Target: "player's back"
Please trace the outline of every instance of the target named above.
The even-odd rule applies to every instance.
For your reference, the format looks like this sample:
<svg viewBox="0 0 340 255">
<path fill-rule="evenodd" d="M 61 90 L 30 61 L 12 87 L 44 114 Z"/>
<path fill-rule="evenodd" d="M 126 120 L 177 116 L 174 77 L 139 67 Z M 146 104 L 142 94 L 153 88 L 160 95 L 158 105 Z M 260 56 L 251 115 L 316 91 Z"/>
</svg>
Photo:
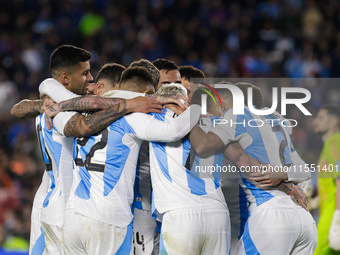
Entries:
<svg viewBox="0 0 340 255">
<path fill-rule="evenodd" d="M 51 184 L 43 203 L 43 207 L 41 217 L 42 222 L 53 225 L 59 226 L 63 226 L 63 218 L 65 210 L 65 206 L 69 195 L 69 192 L 72 181 L 72 156 L 73 138 L 68 138 L 62 135 L 53 127 L 52 129 L 48 129 L 46 123 L 45 114 L 39 115 L 40 120 L 37 124 L 37 128 L 39 132 L 40 145 L 42 150 L 47 173 L 49 175 Z"/>
<path fill-rule="evenodd" d="M 278 171 L 280 166 L 290 166 L 293 164 L 291 153 L 295 151 L 290 138 L 290 128 L 284 126 L 282 123 L 289 125 L 281 115 L 275 112 L 272 115 L 262 116 L 251 113 L 247 107 L 245 107 L 245 115 L 232 115 L 232 109 L 229 109 L 223 116 L 228 122 L 227 134 L 230 138 L 231 141 L 238 141 L 247 154 L 256 159 L 264 165 L 270 164 L 272 166 L 277 166 L 276 172 Z M 261 189 L 256 186 L 257 183 L 248 180 L 246 175 L 242 174 L 242 170 L 249 173 L 250 169 L 241 169 L 241 174 L 242 180 L 241 185 L 244 189 L 251 206 L 258 206 L 269 200 L 275 196 L 287 196 L 284 192 L 277 190 L 275 187 L 271 188 Z"/>
<path fill-rule="evenodd" d="M 153 202 L 158 212 L 161 213 L 172 210 L 192 207 L 194 208 L 207 207 L 216 205 L 226 207 L 222 193 L 220 189 L 219 180 L 217 176 L 213 176 L 207 172 L 193 171 L 188 169 L 189 156 L 191 145 L 188 137 L 184 137 L 180 140 L 175 142 L 150 142 L 150 165 L 151 179 L 153 191 Z M 162 114 L 152 114 L 157 120 L 166 121 L 178 116 L 170 109 L 165 109 Z M 195 167 L 200 164 L 198 157 L 195 158 L 191 169 L 196 169 Z"/>
<path fill-rule="evenodd" d="M 239 254 L 250 254 L 255 252 L 257 254 L 296 254 L 302 251 L 312 255 L 315 248 L 317 239 L 317 234 L 314 220 L 308 212 L 293 202 L 288 195 L 274 187 L 263 189 L 256 187 L 257 183 L 249 181 L 243 173 L 241 168 L 242 182 L 240 185 L 244 188 L 248 201 L 250 204 L 249 208 L 250 214 L 245 226 L 242 238 L 238 241 Z M 228 131 L 232 140 L 238 141 L 245 151 L 251 156 L 261 162 L 275 166 L 289 166 L 296 163 L 295 150 L 292 144 L 289 134 L 289 129 L 282 125 L 285 121 L 279 113 L 273 113 L 272 115 L 262 116 L 252 114 L 245 106 L 245 114 L 233 116 L 230 109 L 224 116 L 225 119 L 229 115 L 237 125 Z"/>
<path fill-rule="evenodd" d="M 102 131 L 90 137 L 80 138 L 76 139 L 74 149 L 76 169 L 74 173 L 74 180 L 72 194 L 74 201 L 75 210 L 83 215 L 120 227 L 125 227 L 132 222 L 132 218 L 131 205 L 133 201 L 133 188 L 136 171 L 136 167 L 138 155 L 142 141 L 138 139 L 134 136 L 134 131 L 126 119 L 123 117 L 118 120 Z"/>
</svg>

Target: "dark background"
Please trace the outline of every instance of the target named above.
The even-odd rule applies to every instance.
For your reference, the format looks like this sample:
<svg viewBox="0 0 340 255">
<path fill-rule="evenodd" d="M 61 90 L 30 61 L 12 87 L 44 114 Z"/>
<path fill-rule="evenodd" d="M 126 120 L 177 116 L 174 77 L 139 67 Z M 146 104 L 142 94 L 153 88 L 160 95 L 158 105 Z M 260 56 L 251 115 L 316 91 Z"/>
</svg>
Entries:
<svg viewBox="0 0 340 255">
<path fill-rule="evenodd" d="M 56 47 L 63 44 L 72 44 L 89 50 L 94 55 L 91 63 L 92 75 L 95 76 L 100 67 L 107 62 L 117 62 L 127 66 L 133 61 L 142 58 L 153 60 L 162 57 L 168 58 L 179 65 L 192 65 L 204 71 L 207 77 L 266 77 L 309 78 L 309 82 L 292 86 L 303 86 L 312 92 L 312 99 L 307 106 L 314 116 L 306 118 L 298 111 L 292 109 L 288 116 L 298 120 L 300 124 L 294 129 L 293 138 L 294 144 L 306 163 L 316 163 L 322 146 L 320 138 L 314 135 L 312 121 L 321 105 L 328 103 L 339 103 L 340 89 L 336 79 L 328 82 L 329 78 L 340 76 L 340 2 L 335 0 L 315 1 L 289 0 L 270 0 L 264 1 L 246 0 L 230 1 L 157 0 L 111 1 L 97 0 L 93 1 L 69 0 L 16 0 L 10 1 L 0 0 L 0 225 L 0 244 L 6 245 L 13 236 L 29 239 L 31 207 L 35 191 L 40 183 L 43 170 L 42 162 L 35 135 L 34 120 L 18 121 L 8 113 L 14 104 L 24 98 L 37 99 L 39 82 L 50 76 L 48 69 L 49 56 Z M 266 104 L 271 104 L 271 88 L 263 86 Z M 314 78 L 326 78 L 321 80 Z"/>
</svg>

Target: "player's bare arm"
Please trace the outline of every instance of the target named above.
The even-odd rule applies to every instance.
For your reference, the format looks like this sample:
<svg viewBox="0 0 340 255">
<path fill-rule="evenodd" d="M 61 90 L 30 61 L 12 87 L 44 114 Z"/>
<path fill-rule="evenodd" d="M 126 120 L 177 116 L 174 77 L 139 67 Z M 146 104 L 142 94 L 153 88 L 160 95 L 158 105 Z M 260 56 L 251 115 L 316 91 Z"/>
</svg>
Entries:
<svg viewBox="0 0 340 255">
<path fill-rule="evenodd" d="M 11 114 L 17 118 L 31 118 L 35 117 L 44 112 L 43 107 L 43 100 L 31 100 L 25 99 L 21 101 L 13 106 L 11 110 Z"/>
<path fill-rule="evenodd" d="M 65 111 L 94 111 L 106 109 L 122 102 L 125 99 L 111 98 L 105 98 L 97 96 L 82 96 L 84 97 L 80 97 L 68 100 L 63 101 L 55 104 L 49 107 L 45 110 L 47 116 L 51 118 L 55 116 L 59 113 Z"/>
<path fill-rule="evenodd" d="M 116 102 L 116 103 L 106 109 L 94 113 L 90 115 L 86 116 L 79 114 L 74 115 L 68 122 L 64 128 L 64 132 L 65 136 L 73 136 L 77 137 L 86 136 L 96 133 L 100 131 L 112 123 L 117 119 L 129 113 L 136 112 L 148 113 L 151 112 L 161 113 L 162 107 L 157 100 L 153 98 L 143 97 L 136 97 L 136 98 L 127 100 L 123 99 L 113 98 L 106 98 Z M 61 107 L 65 110 L 77 110 L 77 104 L 71 103 L 72 104 L 64 103 L 65 104 Z M 83 103 L 80 107 L 84 107 Z M 71 99 L 69 102 L 76 99 Z"/>
<path fill-rule="evenodd" d="M 283 181 L 287 181 L 288 177 L 287 172 L 286 173 L 282 167 L 281 166 L 281 171 L 273 171 L 269 170 L 267 171 L 263 171 L 260 169 L 257 170 L 259 171 L 255 171 L 250 174 L 250 180 L 255 181 L 259 183 L 258 187 L 261 188 L 269 187 L 278 185 Z"/>
<path fill-rule="evenodd" d="M 66 137 L 72 136 L 77 137 L 88 136 L 92 134 L 96 133 L 102 130 L 112 123 L 117 119 L 127 114 L 126 101 L 120 103 L 109 108 L 92 114 L 88 116 L 86 116 L 79 114 L 75 114 L 67 123 L 64 128 L 64 133 Z"/>
<path fill-rule="evenodd" d="M 116 101 L 110 100 L 96 96 L 85 96 L 81 97 L 71 100 L 67 100 L 68 102 L 60 105 L 56 104 L 50 107 L 48 113 L 49 111 L 49 117 L 54 117 L 58 112 L 64 111 L 63 107 L 71 107 L 71 106 L 79 108 L 80 112 L 82 110 L 84 111 L 91 110 L 93 111 L 101 109 L 105 109 L 117 103 Z M 29 100 L 25 99 L 14 105 L 11 111 L 12 115 L 18 118 L 32 118 L 37 116 L 45 111 L 43 100 Z"/>
<path fill-rule="evenodd" d="M 170 104 L 171 103 L 179 105 L 180 107 L 184 109 L 188 108 L 188 102 L 187 98 L 184 97 L 180 95 L 164 96 L 159 95 L 155 94 L 146 94 L 145 97 L 154 98 L 158 100 L 162 105 L 166 104 Z"/>
<path fill-rule="evenodd" d="M 221 139 L 215 134 L 211 132 L 205 133 L 197 124 L 192 130 L 189 137 L 191 145 L 193 146 L 199 157 L 200 156 L 207 156 L 212 154 L 217 150 L 224 148 L 225 146 Z"/>
<path fill-rule="evenodd" d="M 261 162 L 250 156 L 243 149 L 238 142 L 235 142 L 228 144 L 224 152 L 224 155 L 234 162 L 239 168 L 243 166 L 258 166 L 259 169 L 261 169 Z M 307 202 L 305 196 L 305 194 L 301 188 L 293 183 L 289 183 L 283 182 L 279 179 L 280 180 L 277 189 L 282 191 L 291 197 L 294 202 L 302 207 L 307 210 Z"/>
</svg>

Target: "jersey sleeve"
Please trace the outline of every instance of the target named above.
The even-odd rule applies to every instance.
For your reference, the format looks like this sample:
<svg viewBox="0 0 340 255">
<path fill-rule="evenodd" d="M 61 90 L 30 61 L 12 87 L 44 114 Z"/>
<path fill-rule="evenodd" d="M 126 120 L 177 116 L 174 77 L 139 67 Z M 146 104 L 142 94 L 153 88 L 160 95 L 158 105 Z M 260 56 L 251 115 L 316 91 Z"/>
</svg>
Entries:
<svg viewBox="0 0 340 255">
<path fill-rule="evenodd" d="M 62 112 L 58 114 L 53 118 L 53 124 L 57 131 L 61 134 L 65 136 L 64 133 L 64 129 L 67 123 L 77 112 Z"/>
<path fill-rule="evenodd" d="M 78 97 L 80 96 L 68 90 L 60 83 L 56 80 L 52 78 L 48 78 L 41 83 L 39 87 L 39 91 L 40 95 L 47 95 L 52 98 L 52 100 L 58 103 L 62 101 Z"/>
<path fill-rule="evenodd" d="M 293 165 L 288 168 L 287 173 L 288 178 L 288 182 L 293 182 L 300 183 L 308 180 L 312 177 L 311 176 L 310 170 L 307 164 L 305 164 L 305 163 L 298 154 L 296 150 L 293 151 L 295 152 L 291 152 L 291 156 L 292 162 Z"/>
<path fill-rule="evenodd" d="M 158 120 L 153 116 L 147 114 L 139 113 L 134 113 L 130 115 L 125 117 L 128 121 L 131 126 L 134 130 L 137 137 L 143 140 L 149 141 L 168 142 L 176 141 L 187 135 L 190 131 L 196 124 L 198 122 L 201 111 L 201 107 L 197 105 L 192 105 L 181 114 L 178 117 L 174 118 L 170 121 L 164 121 Z"/>
<path fill-rule="evenodd" d="M 228 111 L 223 114 L 221 118 L 215 119 L 213 121 L 213 125 L 209 131 L 217 135 L 222 141 L 225 145 L 226 145 L 233 141 L 237 141 L 240 137 L 240 136 L 246 132 L 245 128 L 243 124 L 245 120 L 244 116 L 242 115 L 233 115 L 232 110 L 233 109 L 229 109 Z"/>
</svg>

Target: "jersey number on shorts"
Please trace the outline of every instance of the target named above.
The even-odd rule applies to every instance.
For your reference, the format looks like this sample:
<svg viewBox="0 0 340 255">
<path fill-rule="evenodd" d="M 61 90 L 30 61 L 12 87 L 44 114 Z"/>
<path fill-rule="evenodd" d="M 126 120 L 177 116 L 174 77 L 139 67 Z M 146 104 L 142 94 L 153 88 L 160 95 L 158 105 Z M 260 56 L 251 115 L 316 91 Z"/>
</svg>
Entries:
<svg viewBox="0 0 340 255">
<path fill-rule="evenodd" d="M 83 167 L 85 166 L 88 171 L 91 171 L 104 172 L 105 168 L 105 164 L 92 163 L 91 160 L 94 155 L 94 153 L 98 150 L 105 148 L 107 146 L 108 138 L 108 131 L 106 128 L 97 135 L 101 135 L 101 139 L 93 145 L 88 153 L 85 157 L 85 163 L 80 157 L 75 159 L 75 162 L 77 166 Z M 89 137 L 86 137 L 82 139 L 77 139 L 77 144 L 82 147 L 86 145 L 89 140 Z M 77 156 L 79 151 L 78 146 L 77 145 Z"/>
</svg>

